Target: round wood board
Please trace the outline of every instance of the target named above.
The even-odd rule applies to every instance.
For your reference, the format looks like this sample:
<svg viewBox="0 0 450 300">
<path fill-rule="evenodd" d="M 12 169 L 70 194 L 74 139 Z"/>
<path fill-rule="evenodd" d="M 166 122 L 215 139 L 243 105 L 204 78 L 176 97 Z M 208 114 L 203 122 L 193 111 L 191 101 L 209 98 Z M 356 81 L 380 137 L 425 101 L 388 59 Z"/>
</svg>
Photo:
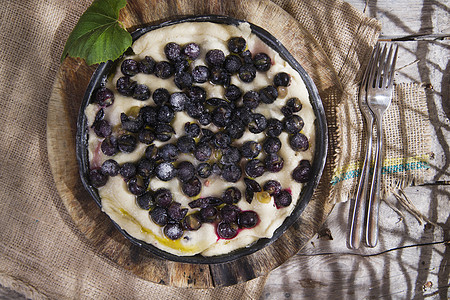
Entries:
<svg viewBox="0 0 450 300">
<path fill-rule="evenodd" d="M 100 209 L 84 188 L 80 180 L 75 148 L 76 123 L 80 105 L 91 76 L 97 66 L 88 66 L 80 59 L 66 58 L 57 75 L 49 103 L 47 126 L 47 140 L 50 165 L 58 191 L 67 210 L 76 225 L 98 252 L 142 278 L 157 283 L 180 287 L 208 288 L 231 285 L 244 282 L 266 274 L 294 255 L 313 237 L 332 209 L 332 205 L 327 200 L 330 196 L 331 159 L 329 155 L 321 182 L 309 204 L 296 223 L 287 230 L 278 240 L 257 252 L 230 262 L 209 265 L 178 263 L 158 258 L 128 241 L 114 226 L 108 217 Z M 209 14 L 226 15 L 231 17 L 248 21 L 265 29 L 278 38 L 309 74 L 317 86 L 323 100 L 331 90 L 340 91 L 339 81 L 328 59 L 321 48 L 308 32 L 290 15 L 272 2 L 252 0 L 212 1 L 205 2 L 201 0 L 157 1 L 129 0 L 127 6 L 120 12 L 120 19 L 130 32 L 142 25 L 154 24 L 178 16 Z M 324 102 L 325 110 L 331 105 Z"/>
</svg>

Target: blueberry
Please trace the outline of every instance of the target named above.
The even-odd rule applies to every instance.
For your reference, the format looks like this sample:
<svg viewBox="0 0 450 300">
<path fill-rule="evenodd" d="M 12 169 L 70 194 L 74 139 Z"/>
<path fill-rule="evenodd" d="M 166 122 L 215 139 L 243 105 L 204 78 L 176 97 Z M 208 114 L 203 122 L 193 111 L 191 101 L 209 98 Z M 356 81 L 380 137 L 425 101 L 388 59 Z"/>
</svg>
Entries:
<svg viewBox="0 0 450 300">
<path fill-rule="evenodd" d="M 238 225 L 235 223 L 230 223 L 222 221 L 222 222 L 219 223 L 217 227 L 217 234 L 220 238 L 227 239 L 231 239 L 235 237 L 238 233 Z"/>
<path fill-rule="evenodd" d="M 194 213 L 190 214 L 185 217 L 182 222 L 182 226 L 185 230 L 194 231 L 199 229 L 202 225 L 202 223 L 201 218 L 199 213 Z"/>
<path fill-rule="evenodd" d="M 111 159 L 107 159 L 109 160 L 104 161 L 101 166 L 101 172 L 106 175 L 110 176 L 114 176 L 118 175 L 120 167 L 116 160 Z"/>
<path fill-rule="evenodd" d="M 244 60 L 242 61 L 246 64 L 253 64 L 252 54 L 249 49 L 245 50 L 241 53 L 238 55 Z"/>
<path fill-rule="evenodd" d="M 155 66 L 155 72 L 154 72 L 157 77 L 164 79 L 166 79 L 170 77 L 174 74 L 174 69 L 172 65 L 169 62 L 165 61 L 160 61 L 162 62 L 158 62 Z"/>
<path fill-rule="evenodd" d="M 130 153 L 134 151 L 137 145 L 137 141 L 135 137 L 132 135 L 125 134 L 120 136 L 119 137 L 117 140 L 118 150 L 124 153 Z"/>
<path fill-rule="evenodd" d="M 137 177 L 132 177 L 134 178 L 129 179 L 128 183 L 127 181 L 128 188 L 131 193 L 135 195 L 141 195 L 146 192 L 146 188 L 144 185 Z"/>
<path fill-rule="evenodd" d="M 184 72 L 188 71 L 190 65 L 189 62 L 186 58 L 181 58 L 174 62 L 174 70 L 175 74 L 179 72 Z"/>
<path fill-rule="evenodd" d="M 98 137 L 106 137 L 112 134 L 112 128 L 108 121 L 107 121 L 103 119 L 101 120 L 95 121 L 92 127 L 95 133 Z"/>
<path fill-rule="evenodd" d="M 172 240 L 177 240 L 181 238 L 184 232 L 180 224 L 178 223 L 170 223 L 165 226 L 163 231 L 164 231 L 165 236 Z"/>
<path fill-rule="evenodd" d="M 176 92 L 170 95 L 170 103 L 172 107 L 173 111 L 178 112 L 178 111 L 182 111 L 185 109 L 185 105 L 188 100 L 188 98 L 185 93 L 181 92 Z"/>
<path fill-rule="evenodd" d="M 217 163 L 214 163 L 212 166 L 212 174 L 214 174 L 218 176 L 222 175 L 222 166 Z"/>
<path fill-rule="evenodd" d="M 108 179 L 108 176 L 100 171 L 100 169 L 94 169 L 89 171 L 89 178 L 92 186 L 96 188 L 98 188 L 103 186 L 107 183 Z"/>
<path fill-rule="evenodd" d="M 190 153 L 194 151 L 195 147 L 195 142 L 193 138 L 189 136 L 185 135 L 186 136 L 181 136 L 177 141 L 177 146 L 181 153 Z"/>
<path fill-rule="evenodd" d="M 138 64 L 136 60 L 131 59 L 127 59 L 123 61 L 121 65 L 121 72 L 126 76 L 132 76 L 136 75 L 139 71 Z"/>
<path fill-rule="evenodd" d="M 175 73 L 174 82 L 177 87 L 182 90 L 183 89 L 191 87 L 193 83 L 193 78 L 191 74 L 185 71 L 183 71 Z"/>
<path fill-rule="evenodd" d="M 153 222 L 158 225 L 160 226 L 164 226 L 167 224 L 168 220 L 168 214 L 166 209 L 161 207 L 157 207 L 150 211 L 150 216 Z"/>
<path fill-rule="evenodd" d="M 246 83 L 252 82 L 256 76 L 256 69 L 254 65 L 252 64 L 244 64 L 246 65 L 241 66 L 239 70 L 238 75 L 241 80 Z"/>
<path fill-rule="evenodd" d="M 281 171 L 284 165 L 284 161 L 282 157 L 274 153 L 270 153 L 265 157 L 264 161 L 267 172 L 268 171 L 273 173 Z"/>
<path fill-rule="evenodd" d="M 144 193 L 143 194 L 136 197 L 136 202 L 137 204 L 141 209 L 148 210 L 154 206 L 154 202 L 152 193 L 148 191 Z"/>
<path fill-rule="evenodd" d="M 258 106 L 260 102 L 260 98 L 259 93 L 256 92 L 251 90 L 246 92 L 243 97 L 243 102 L 244 106 L 250 109 L 254 109 Z"/>
<path fill-rule="evenodd" d="M 191 162 L 187 161 L 183 161 L 177 164 L 177 178 L 182 182 L 186 182 L 190 180 L 195 175 L 195 171 L 196 171 L 194 166 Z"/>
<path fill-rule="evenodd" d="M 221 205 L 223 202 L 220 198 L 211 196 L 208 197 L 200 198 L 192 201 L 188 203 L 189 207 L 192 208 L 198 208 L 215 207 Z"/>
<path fill-rule="evenodd" d="M 283 126 L 285 131 L 291 134 L 293 134 L 297 133 L 301 131 L 304 125 L 304 121 L 303 120 L 300 116 L 296 115 L 292 115 L 283 119 Z"/>
<path fill-rule="evenodd" d="M 248 128 L 250 132 L 255 133 L 255 134 L 263 132 L 266 129 L 267 125 L 267 121 L 263 114 L 256 113 L 252 115 L 252 121 L 248 124 Z"/>
<path fill-rule="evenodd" d="M 234 115 L 240 119 L 244 125 L 248 125 L 253 119 L 253 114 L 250 109 L 244 106 L 245 107 L 239 107 L 234 110 L 233 115 Z"/>
<path fill-rule="evenodd" d="M 302 108 L 302 104 L 300 100 L 296 97 L 291 97 L 293 98 L 288 99 L 286 103 L 286 106 L 290 108 L 292 111 L 293 112 L 299 112 Z"/>
<path fill-rule="evenodd" d="M 189 98 L 190 99 L 194 101 L 198 101 L 203 103 L 206 99 L 207 94 L 205 89 L 199 86 L 192 86 L 186 89 L 186 93 Z"/>
<path fill-rule="evenodd" d="M 228 49 L 230 52 L 238 54 L 243 52 L 245 50 L 246 46 L 246 42 L 244 38 L 240 37 L 233 37 L 229 39 L 227 43 Z"/>
<path fill-rule="evenodd" d="M 169 101 L 171 95 L 170 94 L 168 90 L 164 88 L 159 88 L 155 90 L 153 94 L 153 99 L 154 103 L 158 106 L 162 105 Z"/>
<path fill-rule="evenodd" d="M 211 114 L 208 112 L 203 112 L 201 116 L 199 117 L 198 121 L 201 125 L 206 126 L 210 124 L 212 120 Z"/>
<path fill-rule="evenodd" d="M 120 77 L 116 82 L 116 88 L 119 93 L 125 96 L 131 96 L 133 95 L 134 89 L 137 83 L 129 78 L 129 77 L 124 76 L 126 77 Z"/>
<path fill-rule="evenodd" d="M 176 176 L 176 170 L 174 166 L 169 162 L 163 162 L 159 164 L 156 167 L 155 171 L 157 178 L 163 181 L 168 181 L 172 179 Z"/>
<path fill-rule="evenodd" d="M 236 101 L 240 99 L 242 95 L 242 90 L 241 92 L 240 88 L 235 85 L 232 84 L 227 87 L 226 87 L 224 96 L 225 96 L 226 99 L 230 101 Z"/>
<path fill-rule="evenodd" d="M 139 142 L 150 145 L 155 139 L 155 133 L 150 129 L 146 128 L 142 128 L 139 132 L 138 134 L 138 138 Z"/>
<path fill-rule="evenodd" d="M 186 182 L 182 184 L 182 190 L 185 195 L 189 197 L 193 197 L 198 195 L 200 193 L 201 189 L 201 184 L 200 180 L 196 177 L 195 176 Z"/>
<path fill-rule="evenodd" d="M 153 58 L 149 56 L 145 56 L 142 60 L 138 62 L 138 67 L 139 71 L 145 74 L 152 74 L 154 71 L 156 63 L 154 59 Z"/>
<path fill-rule="evenodd" d="M 209 50 L 206 54 L 205 59 L 208 65 L 213 66 L 222 66 L 225 60 L 225 56 L 223 51 L 219 49 L 211 49 L 213 50 Z"/>
<path fill-rule="evenodd" d="M 215 134 L 214 139 L 213 141 L 215 146 L 220 149 L 228 148 L 231 143 L 231 138 L 226 132 L 220 131 Z"/>
<path fill-rule="evenodd" d="M 289 139 L 289 143 L 292 149 L 296 151 L 306 151 L 309 147 L 309 142 L 307 138 L 304 134 L 300 133 L 296 133 L 292 135 L 290 135 Z"/>
<path fill-rule="evenodd" d="M 255 68 L 259 71 L 267 71 L 270 69 L 271 65 L 271 60 L 269 56 L 267 54 L 263 53 L 258 53 L 254 55 L 253 61 Z"/>
<path fill-rule="evenodd" d="M 239 202 L 242 196 L 240 191 L 238 188 L 234 187 L 229 187 L 223 192 L 222 197 L 224 203 L 231 204 L 235 204 Z"/>
<path fill-rule="evenodd" d="M 139 116 L 142 120 L 144 123 L 144 125 L 152 126 L 153 127 L 157 122 L 157 111 L 156 107 L 149 106 L 145 106 L 141 108 L 139 112 Z"/>
<path fill-rule="evenodd" d="M 148 146 L 145 151 L 145 157 L 149 159 L 158 160 L 159 160 L 158 151 L 159 151 L 157 147 L 153 144 L 152 144 Z"/>
<path fill-rule="evenodd" d="M 94 123 L 103 119 L 105 114 L 104 111 L 104 109 L 102 108 L 99 110 L 98 110 L 95 116 Z"/>
<path fill-rule="evenodd" d="M 260 184 L 256 181 L 252 179 L 246 177 L 245 179 L 244 177 L 244 182 L 246 186 L 246 188 L 255 193 L 260 192 L 262 190 Z"/>
<path fill-rule="evenodd" d="M 172 240 L 177 240 L 181 238 L 184 232 L 179 223 L 170 223 L 165 226 L 163 231 L 166 237 Z"/>
<path fill-rule="evenodd" d="M 164 161 L 169 162 L 171 162 L 176 161 L 180 152 L 178 148 L 178 147 L 173 144 L 168 143 L 166 144 L 165 144 L 158 149 L 158 157 Z"/>
<path fill-rule="evenodd" d="M 285 117 L 289 117 L 289 116 L 293 115 L 293 110 L 288 106 L 282 106 L 284 107 L 280 107 L 282 108 L 280 109 L 282 113 Z"/>
<path fill-rule="evenodd" d="M 194 157 L 199 161 L 204 161 L 208 160 L 211 157 L 212 153 L 212 149 L 210 145 L 209 144 L 205 142 L 198 143 L 194 151 Z"/>
<path fill-rule="evenodd" d="M 144 124 L 143 120 L 139 117 L 135 118 L 131 116 L 127 116 L 126 114 L 122 112 L 120 116 L 122 128 L 127 131 L 134 133 L 136 133 L 140 131 Z"/>
<path fill-rule="evenodd" d="M 278 96 L 278 92 L 276 88 L 276 87 L 270 85 L 268 86 L 263 88 L 259 91 L 260 99 L 263 103 L 270 104 L 274 102 L 277 98 Z"/>
<path fill-rule="evenodd" d="M 201 131 L 201 129 L 199 125 L 195 123 L 186 122 L 184 128 L 186 135 L 194 138 L 199 136 Z"/>
<path fill-rule="evenodd" d="M 212 115 L 212 123 L 218 127 L 225 127 L 229 124 L 232 112 L 230 108 L 229 107 L 224 105 L 220 105 L 213 110 Z"/>
<path fill-rule="evenodd" d="M 230 108 L 230 102 L 227 101 L 223 99 L 215 97 L 214 97 L 207 99 L 205 102 L 206 105 L 211 106 L 217 107 L 219 106 L 223 106 L 229 108 Z"/>
<path fill-rule="evenodd" d="M 252 159 L 257 157 L 261 151 L 262 149 L 262 145 L 255 141 L 247 141 L 242 145 L 241 149 L 242 155 L 246 158 Z"/>
<path fill-rule="evenodd" d="M 236 117 L 232 121 L 226 128 L 226 131 L 231 138 L 234 139 L 238 139 L 242 137 L 245 131 L 245 127 L 243 123 L 240 119 Z"/>
<path fill-rule="evenodd" d="M 167 59 L 171 61 L 175 61 L 179 59 L 182 51 L 181 46 L 173 42 L 169 42 L 171 43 L 167 43 L 164 48 L 164 52 Z"/>
<path fill-rule="evenodd" d="M 263 147 L 263 148 L 266 153 L 276 153 L 280 150 L 282 145 L 280 140 L 276 137 L 268 137 L 264 140 Z"/>
<path fill-rule="evenodd" d="M 113 104 L 115 97 L 114 98 L 114 93 L 109 89 L 105 87 L 102 87 L 97 90 L 95 94 L 95 102 L 99 105 L 103 107 L 107 107 Z"/>
<path fill-rule="evenodd" d="M 163 123 L 158 123 L 155 127 L 155 129 L 156 139 L 163 142 L 170 140 L 171 136 L 175 133 L 174 129 L 169 124 Z"/>
<path fill-rule="evenodd" d="M 214 134 L 211 130 L 204 128 L 202 128 L 201 131 L 201 137 L 200 142 L 209 142 L 213 139 L 214 135 Z"/>
<path fill-rule="evenodd" d="M 264 174 L 265 170 L 265 166 L 264 164 L 261 160 L 257 159 L 253 159 L 248 161 L 245 167 L 245 171 L 248 176 L 254 178 L 258 177 Z"/>
<path fill-rule="evenodd" d="M 224 67 L 225 69 L 228 73 L 233 74 L 239 73 L 238 72 L 239 70 L 242 65 L 242 61 L 241 60 L 238 56 L 234 55 L 229 55 L 225 58 Z"/>
<path fill-rule="evenodd" d="M 119 170 L 119 174 L 125 179 L 127 180 L 137 175 L 137 169 L 135 164 L 130 162 L 127 162 L 122 165 Z"/>
<path fill-rule="evenodd" d="M 112 156 L 116 154 L 119 151 L 117 143 L 117 139 L 113 136 L 108 136 L 102 141 L 101 145 L 101 149 L 104 154 L 108 156 Z"/>
<path fill-rule="evenodd" d="M 184 208 L 181 208 L 181 204 L 177 202 L 172 202 L 172 204 L 168 207 L 167 212 L 168 210 L 168 215 L 170 219 L 178 222 L 180 221 L 186 216 L 188 209 Z"/>
<path fill-rule="evenodd" d="M 137 174 L 143 177 L 149 177 L 153 175 L 155 167 L 155 161 L 144 157 L 145 158 L 140 159 L 138 163 L 137 164 Z"/>
<path fill-rule="evenodd" d="M 292 177 L 295 181 L 300 183 L 304 183 L 308 182 L 311 178 L 311 172 L 312 170 L 310 162 L 307 160 L 301 160 L 299 164 L 292 172 Z"/>
<path fill-rule="evenodd" d="M 283 190 L 278 193 L 279 194 L 275 194 L 274 199 L 275 205 L 276 203 L 277 208 L 280 208 L 289 206 L 292 202 L 292 196 L 289 191 L 285 190 Z"/>
<path fill-rule="evenodd" d="M 198 44 L 194 43 L 190 43 L 186 45 L 185 45 L 182 50 L 182 53 L 190 59 L 193 60 L 197 59 L 200 54 L 200 47 Z"/>
<path fill-rule="evenodd" d="M 200 209 L 200 216 L 202 221 L 206 223 L 212 223 L 217 219 L 218 215 L 218 211 L 215 207 L 209 206 L 210 207 L 205 207 Z"/>
<path fill-rule="evenodd" d="M 237 222 L 240 228 L 251 228 L 255 227 L 258 223 L 259 222 L 259 218 L 257 213 L 253 211 L 243 211 L 238 215 Z"/>
<path fill-rule="evenodd" d="M 286 87 L 290 85 L 291 76 L 288 73 L 284 72 L 279 72 L 281 73 L 277 73 L 274 77 L 274 84 L 276 87 L 281 86 L 282 86 Z"/>
<path fill-rule="evenodd" d="M 225 86 L 229 84 L 230 80 L 230 74 L 224 69 L 220 67 L 216 66 L 210 70 L 210 78 L 211 83 L 218 85 L 223 85 Z"/>
<path fill-rule="evenodd" d="M 263 185 L 263 189 L 266 193 L 267 192 L 272 196 L 278 194 L 282 189 L 281 185 L 278 181 L 274 180 L 269 180 Z"/>
<path fill-rule="evenodd" d="M 188 115 L 192 118 L 193 118 L 197 119 L 201 117 L 204 112 L 204 108 L 201 102 L 199 101 L 190 101 L 186 103 L 185 104 L 185 110 Z"/>
<path fill-rule="evenodd" d="M 240 151 L 235 147 L 231 146 L 226 148 L 222 150 L 222 156 L 220 160 L 220 163 L 225 165 L 232 164 L 237 164 L 241 160 L 241 156 Z"/>
<path fill-rule="evenodd" d="M 153 196 L 155 203 L 158 207 L 166 208 L 169 207 L 173 200 L 172 194 L 169 189 L 163 188 L 158 188 L 160 189 L 156 190 Z"/>
<path fill-rule="evenodd" d="M 173 120 L 174 116 L 174 110 L 170 107 L 167 105 L 163 105 L 159 107 L 157 114 L 157 120 L 160 122 L 166 123 L 170 123 Z"/>
<path fill-rule="evenodd" d="M 210 77 L 210 70 L 205 66 L 199 65 L 201 66 L 196 66 L 192 71 L 192 73 L 193 81 L 197 83 L 203 83 L 207 81 Z"/>
<path fill-rule="evenodd" d="M 240 214 L 240 210 L 237 206 L 233 205 L 227 204 L 220 209 L 220 216 L 222 220 L 229 223 L 232 222 L 236 222 L 238 217 L 239 212 Z"/>
<path fill-rule="evenodd" d="M 280 120 L 273 118 L 271 118 L 267 120 L 266 135 L 270 137 L 276 137 L 280 135 L 283 129 L 283 124 Z"/>
<path fill-rule="evenodd" d="M 196 172 L 199 177 L 202 178 L 206 179 L 207 178 L 212 174 L 212 168 L 210 164 L 208 163 L 200 163 L 197 167 Z"/>
<path fill-rule="evenodd" d="M 136 84 L 135 89 L 134 87 L 132 98 L 142 101 L 148 100 L 150 98 L 151 92 L 147 85 L 143 84 Z"/>
<path fill-rule="evenodd" d="M 221 175 L 224 180 L 235 183 L 236 182 L 240 179 L 242 175 L 242 171 L 239 165 L 237 164 L 231 164 L 227 165 L 224 165 L 222 169 Z"/>
</svg>

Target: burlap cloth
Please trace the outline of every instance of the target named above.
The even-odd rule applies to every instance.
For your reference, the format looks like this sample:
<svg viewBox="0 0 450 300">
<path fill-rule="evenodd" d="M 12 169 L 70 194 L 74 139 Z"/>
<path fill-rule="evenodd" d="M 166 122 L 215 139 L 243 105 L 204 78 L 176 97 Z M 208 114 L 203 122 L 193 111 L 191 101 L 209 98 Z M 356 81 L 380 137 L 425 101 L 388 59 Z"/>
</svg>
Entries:
<svg viewBox="0 0 450 300">
<path fill-rule="evenodd" d="M 90 0 L 70 1 L 49 0 L 45 1 L 24 1 L 5 0 L 0 7 L 0 98 L 2 110 L 0 117 L 2 128 L 0 136 L 0 209 L 0 284 L 32 298 L 96 298 L 159 298 L 176 299 L 181 298 L 204 299 L 258 299 L 261 295 L 266 277 L 229 287 L 203 290 L 173 288 L 144 281 L 97 253 L 72 222 L 56 190 L 48 161 L 46 135 L 46 121 L 48 102 L 55 77 L 59 67 L 59 58 L 68 35 L 80 16 L 90 4 Z M 355 95 L 357 84 L 361 76 L 360 67 L 366 63 L 381 27 L 377 21 L 367 17 L 346 3 L 339 1 L 280 1 L 273 1 L 286 10 L 308 29 L 324 49 L 341 82 L 342 92 L 339 96 L 331 94 L 325 100 L 328 112 L 332 147 L 331 160 L 334 166 L 332 202 L 346 201 L 353 193 L 359 172 L 363 141 L 363 126 Z M 393 104 L 385 118 L 386 160 L 384 166 L 383 186 L 388 194 L 394 188 L 401 188 L 414 182 L 423 182 L 427 177 L 429 150 L 428 115 L 423 88 L 413 84 L 397 84 Z"/>
</svg>

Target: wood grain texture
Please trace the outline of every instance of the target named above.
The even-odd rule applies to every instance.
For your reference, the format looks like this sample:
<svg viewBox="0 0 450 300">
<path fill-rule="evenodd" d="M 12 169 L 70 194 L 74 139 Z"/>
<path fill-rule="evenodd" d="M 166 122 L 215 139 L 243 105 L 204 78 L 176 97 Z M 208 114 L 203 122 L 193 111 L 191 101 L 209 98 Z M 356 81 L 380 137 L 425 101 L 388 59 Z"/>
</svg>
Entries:
<svg viewBox="0 0 450 300">
<path fill-rule="evenodd" d="M 75 152 L 76 121 L 80 104 L 94 67 L 86 66 L 82 60 L 67 58 L 58 73 L 49 104 L 47 125 L 48 151 L 50 163 L 58 191 L 75 224 L 98 252 L 142 278 L 154 282 L 179 287 L 207 288 L 230 285 L 247 281 L 266 274 L 297 253 L 317 231 L 333 207 L 327 202 L 331 172 L 330 167 L 326 170 L 319 189 L 298 221 L 280 238 L 272 244 L 255 253 L 230 262 L 210 265 L 199 265 L 180 263 L 163 260 L 133 245 L 118 232 L 104 213 L 103 214 L 84 189 L 79 178 Z M 218 14 L 246 20 L 264 28 L 277 37 L 312 77 L 322 95 L 341 92 L 336 75 L 327 58 L 316 42 L 302 26 L 283 10 L 269 1 L 207 1 L 144 1 L 128 1 L 127 7 L 121 11 L 120 19 L 131 31 L 140 25 L 151 24 L 179 16 L 198 14 Z"/>
</svg>

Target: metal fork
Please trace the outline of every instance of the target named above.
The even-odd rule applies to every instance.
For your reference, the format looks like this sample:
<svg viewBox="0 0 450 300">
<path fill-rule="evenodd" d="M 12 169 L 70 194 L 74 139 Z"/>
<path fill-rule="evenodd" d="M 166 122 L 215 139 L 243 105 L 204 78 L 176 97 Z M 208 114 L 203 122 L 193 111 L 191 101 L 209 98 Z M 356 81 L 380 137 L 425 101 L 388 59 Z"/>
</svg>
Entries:
<svg viewBox="0 0 450 300">
<path fill-rule="evenodd" d="M 358 249 L 360 245 L 363 232 L 364 215 L 366 208 L 368 190 L 369 176 L 372 152 L 372 137 L 374 117 L 367 103 L 367 84 L 370 73 L 368 72 L 372 69 L 372 65 L 374 62 L 374 55 L 372 55 L 365 70 L 359 91 L 358 99 L 358 103 L 366 123 L 366 135 L 365 156 L 357 190 L 350 214 L 349 235 L 347 240 L 348 242 L 348 248 L 354 249 Z M 375 48 L 373 52 L 375 54 Z"/>
<path fill-rule="evenodd" d="M 382 119 L 383 115 L 390 105 L 392 96 L 393 86 L 393 80 L 398 48 L 397 44 L 391 44 L 388 51 L 388 45 L 377 44 L 374 53 L 374 59 L 375 63 L 370 66 L 367 90 L 367 103 L 374 116 L 377 130 L 377 143 L 374 166 L 374 171 L 371 186 L 367 211 L 365 231 L 365 241 L 368 247 L 376 247 L 378 239 L 378 214 L 380 199 L 380 186 L 383 156 L 382 150 L 383 142 L 383 132 Z"/>
</svg>

